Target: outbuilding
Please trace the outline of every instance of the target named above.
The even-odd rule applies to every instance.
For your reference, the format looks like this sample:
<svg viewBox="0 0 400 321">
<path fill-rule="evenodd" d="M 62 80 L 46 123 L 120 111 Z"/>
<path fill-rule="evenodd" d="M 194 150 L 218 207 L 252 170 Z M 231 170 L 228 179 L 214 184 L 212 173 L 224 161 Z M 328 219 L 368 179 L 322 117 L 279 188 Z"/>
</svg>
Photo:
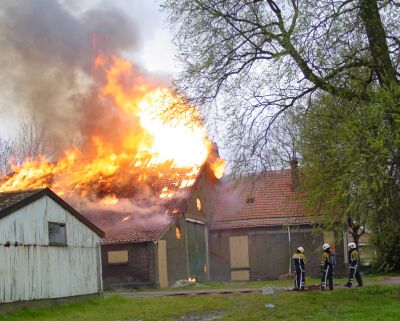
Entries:
<svg viewBox="0 0 400 321">
<path fill-rule="evenodd" d="M 104 235 L 102 231 L 64 201 L 48 188 L 27 190 L 0 193 L 0 303 L 73 297 L 98 293 L 102 291 L 100 239 Z"/>
<path fill-rule="evenodd" d="M 212 279 L 218 281 L 270 280 L 289 275 L 292 271 L 291 255 L 301 246 L 306 250 L 305 254 L 308 259 L 307 266 L 307 276 L 319 277 L 320 273 L 320 267 L 321 245 L 327 241 L 335 251 L 337 262 L 336 270 L 339 274 L 344 272 L 347 250 L 343 243 L 344 235 L 316 228 L 313 220 L 302 205 L 300 194 L 296 187 L 298 179 L 297 174 L 297 167 L 292 169 L 276 170 L 246 176 L 239 180 L 225 180 L 220 184 L 218 193 L 216 193 L 216 203 L 212 218 L 209 223 L 210 232 L 209 236 L 211 271 Z"/>
</svg>

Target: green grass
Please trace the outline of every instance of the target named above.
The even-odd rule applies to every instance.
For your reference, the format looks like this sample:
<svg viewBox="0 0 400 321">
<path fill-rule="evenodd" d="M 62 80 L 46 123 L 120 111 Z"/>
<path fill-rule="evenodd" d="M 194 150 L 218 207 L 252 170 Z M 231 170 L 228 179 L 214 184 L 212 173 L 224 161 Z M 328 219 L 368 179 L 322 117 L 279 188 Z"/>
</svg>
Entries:
<svg viewBox="0 0 400 321">
<path fill-rule="evenodd" d="M 361 288 L 337 288 L 331 292 L 312 291 L 306 292 L 281 292 L 275 295 L 264 296 L 258 293 L 235 295 L 214 295 L 187 297 L 130 297 L 113 296 L 106 298 L 97 298 L 70 303 L 42 310 L 23 310 L 10 315 L 0 315 L 0 321 L 32 320 L 37 321 L 128 321 L 202 320 L 199 315 L 209 316 L 222 315 L 219 320 L 249 321 L 270 320 L 338 320 L 342 321 L 353 320 L 398 320 L 400 315 L 400 286 L 387 286 L 371 285 Z M 276 307 L 271 309 L 264 306 L 270 302 Z"/>
</svg>

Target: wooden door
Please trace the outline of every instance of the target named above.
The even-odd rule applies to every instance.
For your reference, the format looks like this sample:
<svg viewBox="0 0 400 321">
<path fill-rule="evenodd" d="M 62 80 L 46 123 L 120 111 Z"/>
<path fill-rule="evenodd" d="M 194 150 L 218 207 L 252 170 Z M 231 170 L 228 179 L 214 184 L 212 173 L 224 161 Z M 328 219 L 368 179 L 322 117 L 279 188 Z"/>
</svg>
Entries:
<svg viewBox="0 0 400 321">
<path fill-rule="evenodd" d="M 168 278 L 167 261 L 166 240 L 159 240 L 158 243 L 158 264 L 159 284 L 160 288 L 164 288 L 168 287 Z"/>
<path fill-rule="evenodd" d="M 187 222 L 187 239 L 189 271 L 189 277 L 195 277 L 199 282 L 203 282 L 207 280 L 206 276 L 207 274 L 206 248 L 205 231 L 205 225 L 191 222 Z"/>
<path fill-rule="evenodd" d="M 249 280 L 249 267 L 248 240 L 248 236 L 234 236 L 229 238 L 230 250 L 230 256 L 231 278 L 232 281 L 245 281 Z"/>
</svg>

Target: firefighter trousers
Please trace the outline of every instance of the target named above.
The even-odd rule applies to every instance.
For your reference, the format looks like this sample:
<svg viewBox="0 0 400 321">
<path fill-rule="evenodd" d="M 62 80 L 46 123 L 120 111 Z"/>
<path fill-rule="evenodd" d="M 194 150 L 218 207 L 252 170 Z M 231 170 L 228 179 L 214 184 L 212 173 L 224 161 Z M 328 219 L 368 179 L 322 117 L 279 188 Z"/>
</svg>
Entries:
<svg viewBox="0 0 400 321">
<path fill-rule="evenodd" d="M 296 267 L 295 270 L 295 289 L 302 290 L 304 290 L 305 280 L 305 270 L 299 267 Z"/>
<path fill-rule="evenodd" d="M 332 267 L 328 265 L 327 267 L 322 270 L 321 285 L 321 290 L 326 290 L 329 282 L 329 289 L 332 290 L 333 290 L 333 269 Z"/>
<path fill-rule="evenodd" d="M 363 284 L 361 275 L 358 268 L 358 265 L 354 265 L 356 266 L 350 266 L 349 273 L 349 279 L 346 285 L 346 286 L 351 287 L 353 283 L 354 278 L 356 278 L 358 285 L 358 286 L 362 286 Z"/>
</svg>

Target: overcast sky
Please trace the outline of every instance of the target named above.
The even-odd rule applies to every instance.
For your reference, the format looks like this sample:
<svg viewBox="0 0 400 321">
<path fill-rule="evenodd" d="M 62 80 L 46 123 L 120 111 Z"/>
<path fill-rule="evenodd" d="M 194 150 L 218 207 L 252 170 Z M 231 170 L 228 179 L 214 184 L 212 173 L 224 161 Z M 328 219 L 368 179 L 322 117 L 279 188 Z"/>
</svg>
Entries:
<svg viewBox="0 0 400 321">
<path fill-rule="evenodd" d="M 177 69 L 177 65 L 174 59 L 174 49 L 171 35 L 166 26 L 165 18 L 160 10 L 159 1 L 155 0 L 114 0 L 110 1 L 104 0 L 60 0 L 61 7 L 68 10 L 71 14 L 78 17 L 93 9 L 100 9 L 106 12 L 115 9 L 125 14 L 130 19 L 137 38 L 134 45 L 118 48 L 122 55 L 143 66 L 151 72 L 159 72 L 167 74 L 172 78 Z M 17 121 L 25 109 L 16 106 L 23 103 L 17 100 L 18 92 L 14 87 L 20 86 L 8 73 L 13 62 L 3 56 L 0 60 L 0 79 L 3 84 L 0 89 L 0 135 L 12 136 Z M 21 33 L 11 31 L 6 19 L 11 9 L 7 9 L 4 1 L 0 5 L 0 48 L 2 52 L 7 51 L 10 42 L 7 38 L 7 34 L 12 32 L 11 36 L 18 38 Z M 40 25 L 43 14 L 43 10 L 47 10 L 48 1 L 57 1 L 55 0 L 37 0 L 33 1 L 23 0 L 12 0 L 19 3 L 20 8 L 14 10 L 24 11 L 28 2 L 33 8 L 37 4 L 39 13 L 32 17 L 37 17 L 38 21 L 21 21 L 29 29 L 31 25 Z M 24 19 L 24 14 L 17 14 L 20 21 Z M 49 34 L 57 32 L 58 25 L 55 30 L 48 30 Z M 40 38 L 46 38 L 48 34 L 41 34 Z M 96 21 L 96 16 L 92 14 L 91 19 Z M 28 42 L 33 36 L 28 36 L 28 40 L 23 42 Z M 29 44 L 23 44 L 28 48 Z M 44 5 L 40 9 L 40 4 Z M 21 28 L 19 24 L 16 28 Z M 23 35 L 28 33 L 24 31 Z"/>
</svg>

